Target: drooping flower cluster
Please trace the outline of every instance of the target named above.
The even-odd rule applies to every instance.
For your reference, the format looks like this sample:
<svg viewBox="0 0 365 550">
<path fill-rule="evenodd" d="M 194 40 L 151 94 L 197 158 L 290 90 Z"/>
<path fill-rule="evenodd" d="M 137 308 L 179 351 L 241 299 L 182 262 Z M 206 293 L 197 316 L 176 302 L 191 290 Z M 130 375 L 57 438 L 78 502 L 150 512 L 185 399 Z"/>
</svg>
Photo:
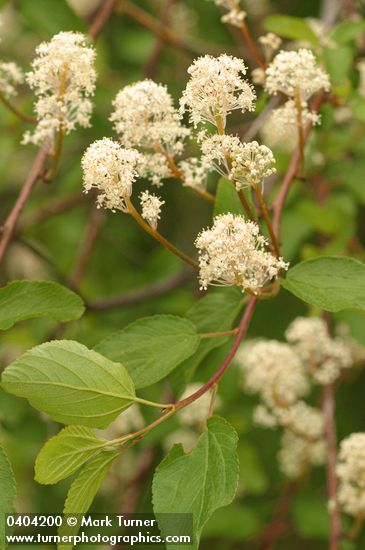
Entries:
<svg viewBox="0 0 365 550">
<path fill-rule="evenodd" d="M 82 33 L 66 32 L 60 32 L 49 41 L 39 45 L 36 51 L 37 55 L 32 64 L 32 69 L 26 76 L 27 81 L 37 97 L 35 108 L 38 123 L 33 134 L 27 132 L 24 137 L 24 143 L 31 142 L 39 144 L 48 138 L 52 138 L 55 132 L 61 131 L 66 134 L 75 129 L 77 125 L 89 127 L 92 108 L 92 103 L 90 99 L 94 92 L 95 88 L 96 73 L 94 67 L 95 52 L 93 48 L 88 46 L 86 37 Z"/>
<path fill-rule="evenodd" d="M 305 49 L 301 49 L 298 51 L 281 51 L 274 59 L 266 71 L 266 76 L 265 87 L 269 94 L 276 94 L 280 92 L 292 98 L 297 94 L 302 100 L 307 101 L 313 94 L 321 89 L 329 92 L 330 86 L 329 77 L 318 65 L 312 51 Z"/>
<path fill-rule="evenodd" d="M 217 284 L 230 286 L 234 285 L 238 286 L 243 290 L 248 289 L 255 294 L 259 292 L 266 282 L 278 276 L 280 270 L 289 268 L 282 258 L 276 258 L 267 249 L 267 241 L 260 233 L 260 228 L 256 223 L 247 221 L 240 215 L 224 214 L 214 218 L 213 227 L 202 231 L 196 239 L 195 244 L 199 251 L 199 275 L 201 288 L 206 289 L 209 284 Z"/>
<path fill-rule="evenodd" d="M 0 91 L 7 97 L 13 96 L 17 94 L 17 86 L 21 85 L 24 81 L 24 76 L 23 72 L 20 67 L 13 62 L 0 62 Z"/>
<path fill-rule="evenodd" d="M 322 384 L 332 383 L 340 374 L 343 368 L 348 368 L 365 361 L 365 350 L 341 329 L 341 335 L 331 338 L 325 322 L 319 318 L 307 318 L 299 317 L 292 322 L 285 333 L 287 342 L 258 340 L 242 345 L 237 354 L 237 360 L 243 375 L 242 385 L 245 390 L 260 396 L 260 402 L 254 411 L 254 422 L 268 428 L 282 426 L 284 430 L 279 458 L 280 468 L 290 478 L 300 477 L 312 465 L 318 465 L 324 463 L 326 447 L 324 439 L 323 415 L 321 410 L 306 403 L 303 399 L 310 391 L 312 382 Z"/>
<path fill-rule="evenodd" d="M 181 112 L 188 111 L 190 116 L 190 120 L 195 126 L 202 122 L 208 122 L 225 127 L 227 115 L 238 108 L 242 112 L 254 110 L 255 93 L 251 85 L 241 77 L 246 74 L 247 69 L 243 60 L 224 54 L 216 58 L 209 55 L 197 58 L 188 70 L 190 78 L 180 100 Z"/>
<path fill-rule="evenodd" d="M 297 110 L 294 100 L 288 100 L 281 106 L 272 110 L 265 122 L 261 130 L 261 135 L 264 142 L 270 147 L 277 147 L 288 151 L 292 151 L 296 147 L 298 138 L 297 121 Z M 320 124 L 320 115 L 309 110 L 306 102 L 302 102 L 302 109 L 301 114 L 303 126 L 306 126 L 309 122 L 314 125 Z"/>
<path fill-rule="evenodd" d="M 141 156 L 135 149 L 123 149 L 120 144 L 108 138 L 103 138 L 92 143 L 85 152 L 82 159 L 83 179 L 84 192 L 89 192 L 93 187 L 100 191 L 97 198 L 97 202 L 98 208 L 102 207 L 110 209 L 113 211 L 117 210 L 128 211 L 124 199 L 132 194 L 132 186 L 138 175 L 138 167 L 141 161 Z"/>
<path fill-rule="evenodd" d="M 121 142 L 124 147 L 134 147 L 141 150 L 145 158 L 143 175 L 152 179 L 152 183 L 159 186 L 162 180 L 172 176 L 171 169 L 169 163 L 183 151 L 185 138 L 190 134 L 190 130 L 182 125 L 179 115 L 173 104 L 173 100 L 166 87 L 147 79 L 127 86 L 119 91 L 113 103 L 114 111 L 110 118 Z"/>
<path fill-rule="evenodd" d="M 365 433 L 353 433 L 341 442 L 336 471 L 339 481 L 338 501 L 345 512 L 356 517 L 365 516 Z"/>
<path fill-rule="evenodd" d="M 287 476 L 293 478 L 302 476 L 311 464 L 323 464 L 325 457 L 325 446 L 323 438 L 323 417 L 320 410 L 309 405 L 300 399 L 309 393 L 310 386 L 304 365 L 291 346 L 283 342 L 261 340 L 241 346 L 237 358 L 243 374 L 243 386 L 245 390 L 260 395 L 261 403 L 254 409 L 254 419 L 256 423 L 268 428 L 282 426 L 284 430 L 279 458 L 280 467 Z"/>
<path fill-rule="evenodd" d="M 220 7 L 222 7 L 229 11 L 221 17 L 221 21 L 224 23 L 230 24 L 237 27 L 241 27 L 243 22 L 247 15 L 245 11 L 241 9 L 241 0 L 214 0 L 215 4 Z"/>
<path fill-rule="evenodd" d="M 158 223 L 159 218 L 160 220 L 161 206 L 166 203 L 159 197 L 150 193 L 146 190 L 140 194 L 140 201 L 142 208 L 142 218 L 146 220 L 149 225 L 156 230 Z"/>
<path fill-rule="evenodd" d="M 337 379 L 342 369 L 351 367 L 353 363 L 352 353 L 350 348 L 344 340 L 337 337 L 332 338 L 329 333 L 326 324 L 322 318 L 311 318 L 299 317 L 292 322 L 285 334 L 287 339 L 294 347 L 295 351 L 301 359 L 307 366 L 308 371 L 316 382 L 320 384 L 329 384 Z"/>
<path fill-rule="evenodd" d="M 219 173 L 233 181 L 238 190 L 248 186 L 253 186 L 261 184 L 263 180 L 273 174 L 275 170 L 273 167 L 275 160 L 272 152 L 266 145 L 260 145 L 255 141 L 246 143 L 242 143 L 237 136 L 223 135 L 216 134 L 207 138 L 202 142 L 201 147 L 204 161 Z"/>
</svg>

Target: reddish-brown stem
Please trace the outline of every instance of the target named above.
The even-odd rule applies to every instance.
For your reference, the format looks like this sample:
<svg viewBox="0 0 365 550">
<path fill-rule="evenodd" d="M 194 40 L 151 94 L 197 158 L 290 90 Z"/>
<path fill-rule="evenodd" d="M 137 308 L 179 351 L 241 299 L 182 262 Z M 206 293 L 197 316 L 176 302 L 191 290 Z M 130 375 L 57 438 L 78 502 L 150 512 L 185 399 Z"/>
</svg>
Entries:
<svg viewBox="0 0 365 550">
<path fill-rule="evenodd" d="M 97 12 L 89 28 L 89 35 L 94 41 L 98 37 L 111 15 L 116 6 L 117 0 L 105 0 Z"/>
<path fill-rule="evenodd" d="M 241 320 L 238 331 L 231 347 L 225 359 L 220 367 L 205 385 L 198 390 L 186 398 L 179 401 L 174 404 L 167 404 L 164 410 L 164 414 L 151 423 L 140 430 L 131 433 L 116 439 L 108 442 L 108 444 L 123 445 L 129 441 L 137 442 L 153 429 L 165 421 L 177 411 L 187 406 L 196 400 L 208 391 L 215 387 L 231 363 L 247 331 L 253 314 L 257 304 L 257 298 L 253 296 L 248 303 Z"/>
<path fill-rule="evenodd" d="M 239 346 L 247 331 L 253 314 L 257 304 L 257 297 L 252 297 L 248 303 L 241 320 L 238 331 L 231 347 L 225 359 L 219 369 L 214 374 L 206 384 L 205 384 L 198 390 L 191 395 L 177 402 L 175 405 L 176 410 L 183 408 L 193 402 L 210 389 L 220 380 L 231 363 L 236 353 Z"/>
<path fill-rule="evenodd" d="M 36 118 L 21 112 L 6 98 L 4 94 L 0 91 L 0 101 L 16 116 L 21 120 L 25 122 L 34 124 L 37 122 Z"/>
<path fill-rule="evenodd" d="M 77 260 L 69 280 L 71 286 L 75 288 L 78 287 L 86 272 L 91 256 L 96 244 L 102 228 L 105 217 L 103 211 L 96 209 L 93 204 L 88 219 L 84 237 L 77 255 Z"/>
<path fill-rule="evenodd" d="M 251 207 L 244 194 L 242 190 L 238 191 L 238 196 L 243 207 L 247 215 L 250 220 L 256 222 L 256 220 L 251 208 Z"/>
<path fill-rule="evenodd" d="M 298 171 L 301 156 L 299 147 L 297 147 L 293 154 L 289 165 L 277 197 L 274 205 L 273 220 L 273 229 L 278 240 L 280 243 L 280 229 L 281 219 L 285 203 L 288 193 Z M 324 94 L 320 93 L 312 105 L 312 111 L 318 111 L 324 99 Z M 309 137 L 312 128 L 312 124 L 310 121 L 307 125 L 303 133 L 303 145 L 305 145 Z"/>
<path fill-rule="evenodd" d="M 324 426 L 327 448 L 327 484 L 330 520 L 330 533 L 329 550 L 338 550 L 341 533 L 341 517 L 337 499 L 338 483 L 336 472 L 336 445 L 337 447 L 336 436 L 335 409 L 335 392 L 333 384 L 329 384 L 324 387 L 323 394 L 323 404 Z"/>
<path fill-rule="evenodd" d="M 16 227 L 17 222 L 19 217 L 28 198 L 31 193 L 33 188 L 43 171 L 45 162 L 49 152 L 49 144 L 45 143 L 39 150 L 33 164 L 14 205 L 1 230 L 0 251 L 0 264 L 2 261 Z"/>
<path fill-rule="evenodd" d="M 252 56 L 255 60 L 258 65 L 263 68 L 266 68 L 266 64 L 259 52 L 252 38 L 249 30 L 248 27 L 244 21 L 243 21 L 240 28 L 244 39 L 250 51 Z"/>
<path fill-rule="evenodd" d="M 260 205 L 263 217 L 268 231 L 271 239 L 272 244 L 275 254 L 278 258 L 281 256 L 279 244 L 271 222 L 269 214 L 267 209 L 265 200 L 260 188 L 257 184 L 253 186 Z"/>
<path fill-rule="evenodd" d="M 184 52 L 187 52 L 194 55 L 201 52 L 195 50 L 191 45 L 181 39 L 166 26 L 165 26 L 158 20 L 138 6 L 127 0 L 119 0 L 117 8 L 119 13 L 123 14 L 124 13 L 152 32 L 157 36 L 158 36 L 167 43 L 176 48 Z"/>
</svg>

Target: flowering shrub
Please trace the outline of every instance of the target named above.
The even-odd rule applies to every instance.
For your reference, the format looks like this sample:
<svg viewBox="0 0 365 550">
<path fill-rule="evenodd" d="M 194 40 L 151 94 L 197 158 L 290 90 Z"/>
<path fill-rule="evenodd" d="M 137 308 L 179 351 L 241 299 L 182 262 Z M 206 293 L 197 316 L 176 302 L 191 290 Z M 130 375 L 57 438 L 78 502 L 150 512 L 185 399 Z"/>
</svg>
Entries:
<svg viewBox="0 0 365 550">
<path fill-rule="evenodd" d="M 332 12 L 324 1 L 321 19 L 295 17 L 302 4 L 293 1 L 293 14 L 274 13 L 264 0 L 224 0 L 183 2 L 155 2 L 56 0 L 54 18 L 42 0 L 23 0 L 2 10 L 3 54 L 0 63 L 0 99 L 3 153 L 0 168 L 3 172 L 0 245 L 1 415 L 3 427 L 0 467 L 1 510 L 68 514 L 153 512 L 165 534 L 164 513 L 192 515 L 191 548 L 324 548 L 363 548 L 365 540 L 365 420 L 363 416 L 365 279 L 364 194 L 365 24 L 356 1 Z M 73 476 L 63 504 L 56 483 Z M 29 464 L 35 462 L 35 482 L 29 480 Z M 58 549 L 73 547 L 59 540 Z M 1 529 L 3 548 L 9 541 Z"/>
</svg>

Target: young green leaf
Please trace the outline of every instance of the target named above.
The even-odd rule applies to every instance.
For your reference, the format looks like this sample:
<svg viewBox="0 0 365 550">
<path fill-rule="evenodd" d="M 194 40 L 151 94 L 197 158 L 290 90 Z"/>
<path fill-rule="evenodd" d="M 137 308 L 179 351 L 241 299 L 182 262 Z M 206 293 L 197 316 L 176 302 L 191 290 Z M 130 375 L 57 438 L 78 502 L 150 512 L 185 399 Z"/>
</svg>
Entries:
<svg viewBox="0 0 365 550">
<path fill-rule="evenodd" d="M 237 192 L 233 183 L 225 178 L 221 178 L 218 184 L 214 208 L 214 217 L 228 212 L 235 214 L 239 214 L 244 215 L 243 207 L 239 199 Z"/>
<path fill-rule="evenodd" d="M 325 48 L 323 53 L 326 69 L 329 74 L 331 78 L 331 82 L 336 85 L 342 84 L 344 79 L 348 77 L 348 74 L 352 66 L 353 62 L 353 52 L 350 46 L 341 46 L 336 48 Z"/>
<path fill-rule="evenodd" d="M 0 515 L 1 519 L 0 526 L 0 548 L 6 548 L 5 539 L 5 525 L 4 514 L 8 513 L 12 513 L 15 511 L 14 502 L 16 495 L 16 484 L 14 474 L 10 463 L 4 449 L 0 446 Z"/>
<path fill-rule="evenodd" d="M 305 261 L 298 264 L 288 271 L 287 278 L 281 283 L 285 288 L 303 301 L 328 311 L 335 312 L 343 310 L 356 310 L 365 312 L 365 264 L 351 258 L 331 256 L 324 256 Z"/>
<path fill-rule="evenodd" d="M 233 499 L 236 491 L 238 479 L 237 434 L 227 421 L 219 417 L 211 417 L 207 423 L 207 430 L 200 438 L 195 448 L 188 454 L 182 454 L 181 446 L 173 449 L 157 468 L 153 480 L 153 505 L 155 514 L 172 513 L 193 513 L 194 539 L 194 550 L 198 547 L 200 536 L 204 525 L 216 509 L 229 504 Z M 177 550 L 185 547 L 177 545 L 170 546 L 166 547 Z M 163 534 L 164 530 L 163 520 L 159 524 Z"/>
<path fill-rule="evenodd" d="M 266 30 L 274 33 L 280 36 L 294 40 L 305 41 L 315 45 L 319 44 L 319 39 L 305 20 L 293 16 L 279 15 L 273 15 L 268 17 L 264 20 L 263 25 Z"/>
<path fill-rule="evenodd" d="M 48 281 L 31 281 L 24 280 L 12 282 L 0 289 L 0 330 L 4 330 L 9 328 L 17 322 L 27 319 L 45 316 L 61 322 L 71 321 L 80 318 L 84 311 L 84 305 L 80 297 L 70 290 L 60 284 Z"/>
<path fill-rule="evenodd" d="M 47 441 L 40 451 L 36 459 L 35 466 L 35 480 L 42 484 L 53 484 L 67 477 L 73 473 L 102 449 L 108 441 L 97 438 L 91 429 L 83 426 L 69 426 L 60 431 L 58 434 Z"/>
<path fill-rule="evenodd" d="M 156 316 L 141 319 L 129 325 L 124 329 L 105 339 L 96 346 L 95 350 L 114 361 L 122 362 L 127 369 L 137 389 L 151 385 L 165 377 L 183 361 L 194 354 L 200 342 L 200 338 L 195 327 L 190 320 L 170 315 L 154 315 Z"/>
<path fill-rule="evenodd" d="M 85 32 L 86 28 L 84 22 L 78 17 L 65 0 L 19 0 L 19 10 L 21 15 L 29 26 L 39 31 L 42 35 L 50 37 L 60 31 L 68 30 Z M 52 12 L 52 18 L 48 15 Z"/>
<path fill-rule="evenodd" d="M 365 22 L 362 20 L 345 20 L 340 23 L 334 27 L 331 33 L 331 38 L 340 44 L 344 44 L 350 42 L 354 40 L 361 34 L 365 31 Z"/>
<path fill-rule="evenodd" d="M 81 515 L 86 513 L 90 507 L 112 463 L 119 454 L 119 451 L 110 450 L 104 451 L 83 467 L 78 476 L 72 483 L 67 495 L 63 512 L 66 515 Z M 75 526 L 67 525 L 66 521 L 60 528 L 58 532 L 59 536 L 75 536 L 78 532 L 80 527 L 79 522 Z M 57 547 L 58 550 L 72 550 L 73 544 L 59 544 Z"/>
<path fill-rule="evenodd" d="M 33 407 L 47 413 L 55 420 L 62 423 L 81 425 L 99 428 L 104 428 L 124 410 L 133 403 L 135 396 L 133 383 L 126 369 L 120 364 L 115 363 L 77 342 L 62 340 L 43 344 L 28 351 L 6 368 L 2 375 L 2 387 L 8 392 L 27 399 Z"/>
</svg>

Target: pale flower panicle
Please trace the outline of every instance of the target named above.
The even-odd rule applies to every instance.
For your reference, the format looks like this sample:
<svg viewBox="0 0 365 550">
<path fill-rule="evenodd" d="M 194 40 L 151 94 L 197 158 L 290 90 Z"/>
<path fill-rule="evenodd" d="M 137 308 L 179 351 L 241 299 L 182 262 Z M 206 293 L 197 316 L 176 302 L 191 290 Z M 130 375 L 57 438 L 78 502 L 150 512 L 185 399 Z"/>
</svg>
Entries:
<svg viewBox="0 0 365 550">
<path fill-rule="evenodd" d="M 228 178 L 234 182 L 238 191 L 244 187 L 263 184 L 263 180 L 275 173 L 275 159 L 271 150 L 266 145 L 260 145 L 257 141 L 247 142 L 241 142 L 238 137 L 227 135 L 216 135 L 205 138 L 201 144 L 201 148 L 204 162 L 221 175 Z"/>
<path fill-rule="evenodd" d="M 97 201 L 98 208 L 102 207 L 113 210 L 129 211 L 124 200 L 132 194 L 132 186 L 138 175 L 138 167 L 141 160 L 140 154 L 135 150 L 122 148 L 120 144 L 108 138 L 103 138 L 92 143 L 85 152 L 82 159 L 83 179 L 84 192 L 88 193 L 93 187 L 99 190 Z"/>
<path fill-rule="evenodd" d="M 306 101 L 316 92 L 322 89 L 326 91 L 330 90 L 330 82 L 328 74 L 319 67 L 312 51 L 305 49 L 301 49 L 297 51 L 280 51 L 266 70 L 266 76 L 265 87 L 268 93 L 274 95 L 280 92 L 290 97 L 295 97 L 297 93 L 301 99 Z"/>
<path fill-rule="evenodd" d="M 159 197 L 150 193 L 147 189 L 140 194 L 140 201 L 142 209 L 142 216 L 153 229 L 157 229 L 158 221 L 160 219 L 161 207 L 165 202 Z"/>
<path fill-rule="evenodd" d="M 86 36 L 80 33 L 70 32 L 60 32 L 48 42 L 41 43 L 36 50 L 37 55 L 32 64 L 32 69 L 26 76 L 26 80 L 36 96 L 35 110 L 38 123 L 33 134 L 28 132 L 24 135 L 23 143 L 33 142 L 38 145 L 48 138 L 53 138 L 54 132 L 61 130 L 66 134 L 74 130 L 76 126 L 89 127 L 92 108 L 92 103 L 90 99 L 95 89 L 96 73 L 94 68 L 95 52 L 94 48 L 88 45 Z"/>
<path fill-rule="evenodd" d="M 288 268 L 288 264 L 284 262 L 282 258 L 277 258 L 267 250 L 268 244 L 264 236 L 260 235 L 260 228 L 256 223 L 245 220 L 241 215 L 224 214 L 214 218 L 213 226 L 201 232 L 196 239 L 195 244 L 199 251 L 199 275 L 201 288 L 205 290 L 209 284 L 216 284 L 230 286 L 236 285 L 243 290 L 248 289 L 257 295 L 266 282 L 278 276 L 280 271 Z"/>
<path fill-rule="evenodd" d="M 22 70 L 16 63 L 12 62 L 6 62 L 0 61 L 0 91 L 7 97 L 13 96 L 17 94 L 17 87 L 24 82 L 24 75 Z"/>
<path fill-rule="evenodd" d="M 188 111 L 191 121 L 195 126 L 202 122 L 209 122 L 216 125 L 219 118 L 219 123 L 224 127 L 226 123 L 226 118 L 233 110 L 250 111 L 254 110 L 255 93 L 251 85 L 241 77 L 246 74 L 247 68 L 242 60 L 228 55 L 224 54 L 218 57 L 207 55 L 195 60 L 188 70 L 190 77 L 180 101 L 180 109 L 181 113 Z"/>
<path fill-rule="evenodd" d="M 364 517 L 365 511 L 365 433 L 353 433 L 341 442 L 338 457 L 338 461 L 336 471 L 339 481 L 338 501 L 345 512 L 356 517 L 360 515 Z"/>
</svg>

